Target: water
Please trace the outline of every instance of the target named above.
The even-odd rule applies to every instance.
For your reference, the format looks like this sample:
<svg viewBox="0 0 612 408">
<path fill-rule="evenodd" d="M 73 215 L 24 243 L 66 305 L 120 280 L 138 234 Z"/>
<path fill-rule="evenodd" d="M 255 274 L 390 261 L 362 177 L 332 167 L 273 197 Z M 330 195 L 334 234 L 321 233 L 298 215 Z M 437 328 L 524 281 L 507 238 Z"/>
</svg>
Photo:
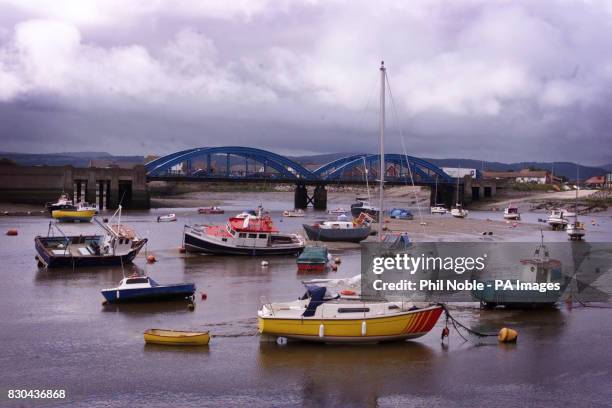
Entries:
<svg viewBox="0 0 612 408">
<path fill-rule="evenodd" d="M 15 226 L 20 230 L 17 237 L 0 236 L 1 273 L 0 298 L 0 368 L 0 406 L 164 407 L 169 406 L 199 407 L 204 406 L 431 406 L 435 407 L 524 405 L 531 406 L 609 406 L 612 399 L 612 358 L 608 341 L 612 337 L 611 310 L 598 308 L 565 308 L 543 311 L 481 311 L 472 306 L 452 311 L 463 322 L 485 332 L 509 325 L 519 330 L 519 342 L 514 345 L 498 345 L 495 340 L 465 342 L 452 331 L 448 347 L 439 344 L 443 320 L 428 335 L 411 342 L 382 345 L 347 346 L 293 343 L 283 346 L 261 342 L 256 333 L 256 313 L 262 297 L 271 300 L 291 300 L 302 294 L 301 280 L 313 277 L 298 274 L 294 257 L 265 258 L 271 263 L 263 269 L 260 258 L 185 256 L 179 253 L 183 223 L 224 222 L 226 215 L 202 217 L 191 210 L 175 209 L 179 223 L 155 223 L 156 217 L 167 210 L 126 214 L 124 220 L 150 241 L 146 252 L 155 254 L 159 262 L 148 266 L 142 253 L 125 273 L 145 272 L 161 283 L 195 282 L 198 288 L 195 311 L 189 311 L 184 302 L 103 307 L 100 289 L 115 286 L 122 277 L 122 268 L 39 271 L 34 260 L 33 236 L 46 233 L 49 219 L 38 217 L 0 218 L 0 232 Z M 214 336 L 208 348 L 178 348 L 143 345 L 142 331 L 150 328 L 209 329 Z M 66 389 L 68 398 L 62 401 L 8 401 L 7 389 Z M 349 277 L 359 272 L 359 249 L 334 250 L 343 259 L 338 271 L 326 274 L 330 277 Z M 278 220 L 277 212 L 289 206 L 276 202 L 273 214 L 279 228 L 290 233 L 298 230 L 303 218 Z M 94 225 L 72 225 L 63 227 L 67 234 L 96 230 Z M 254 206 L 246 198 L 232 202 L 232 211 Z M 310 212 L 306 221 L 323 217 Z M 200 300 L 200 292 L 206 293 L 207 300 Z"/>
</svg>

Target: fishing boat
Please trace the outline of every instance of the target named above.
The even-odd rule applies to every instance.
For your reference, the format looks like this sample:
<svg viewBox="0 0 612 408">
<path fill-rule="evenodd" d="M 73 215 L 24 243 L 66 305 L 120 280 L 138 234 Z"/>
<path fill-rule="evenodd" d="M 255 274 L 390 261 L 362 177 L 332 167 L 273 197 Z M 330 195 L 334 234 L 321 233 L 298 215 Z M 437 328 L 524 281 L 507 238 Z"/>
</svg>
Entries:
<svg viewBox="0 0 612 408">
<path fill-rule="evenodd" d="M 326 246 L 306 246 L 304 250 L 300 255 L 297 260 L 298 272 L 323 272 L 328 266 L 331 260 L 331 256 Z"/>
<path fill-rule="evenodd" d="M 542 235 L 542 243 L 535 249 L 532 258 L 520 260 L 520 279 L 509 280 L 512 287 L 497 289 L 494 280 L 478 280 L 485 283 L 484 288 L 480 290 L 476 289 L 472 290 L 472 295 L 480 301 L 481 307 L 489 309 L 501 306 L 512 308 L 527 308 L 550 307 L 556 303 L 565 289 L 568 279 L 563 275 L 561 261 L 550 258 L 550 250 L 544 244 Z M 547 284 L 549 283 L 559 283 L 559 290 L 551 289 L 546 291 L 522 289 L 530 284 Z"/>
<path fill-rule="evenodd" d="M 144 341 L 148 344 L 152 344 L 174 346 L 205 346 L 209 344 L 210 339 L 210 335 L 208 331 L 203 332 L 189 331 L 182 331 L 162 329 L 150 329 L 144 332 Z"/>
<path fill-rule="evenodd" d="M 504 208 L 504 213 L 503 215 L 504 219 L 509 220 L 520 220 L 521 217 L 520 214 L 518 207 L 511 204 L 508 207 Z"/>
<path fill-rule="evenodd" d="M 157 222 L 173 222 L 177 221 L 177 217 L 176 214 L 172 213 L 170 214 L 162 215 L 157 217 Z"/>
<path fill-rule="evenodd" d="M 300 209 L 295 209 L 297 210 L 289 210 L 283 211 L 282 215 L 285 217 L 304 217 L 305 215 L 304 211 Z"/>
<path fill-rule="evenodd" d="M 368 237 L 372 232 L 371 225 L 373 221 L 372 217 L 366 213 L 361 213 L 357 219 L 352 221 L 339 220 L 319 222 L 311 225 L 307 224 L 302 225 L 309 239 L 314 241 L 333 242 L 353 242 L 357 243 L 362 241 Z"/>
<path fill-rule="evenodd" d="M 105 232 L 101 235 L 86 235 L 68 236 L 56 225 L 50 222 L 48 232 L 46 237 L 39 236 L 35 237 L 35 246 L 37 253 L 36 257 L 39 267 L 51 268 L 58 267 L 77 267 L 123 265 L 131 262 L 147 242 L 147 238 L 141 238 L 130 228 L 120 223 L 121 205 L 108 224 L 101 223 L 96 219 L 96 224 Z M 117 224 L 113 224 L 113 219 L 118 214 Z M 59 235 L 54 235 L 56 230 Z"/>
<path fill-rule="evenodd" d="M 379 212 L 378 208 L 370 204 L 370 202 L 363 200 L 357 200 L 357 202 L 351 205 L 351 215 L 356 218 L 362 213 L 367 214 L 375 220 L 379 219 L 378 218 Z"/>
<path fill-rule="evenodd" d="M 551 226 L 553 230 L 561 230 L 565 229 L 568 223 L 568 219 L 564 216 L 564 211 L 560 209 L 553 209 L 549 215 L 547 222 Z"/>
<path fill-rule="evenodd" d="M 345 208 L 337 207 L 339 208 L 333 209 L 328 211 L 328 214 L 333 215 L 341 215 L 346 214 L 349 210 Z"/>
<path fill-rule="evenodd" d="M 107 302 L 112 303 L 142 302 L 153 301 L 160 301 L 178 299 L 184 299 L 192 297 L 196 289 L 195 283 L 183 283 L 163 285 L 159 284 L 149 277 L 145 276 L 134 276 L 122 279 L 117 287 L 102 290 L 101 292 Z"/>
<path fill-rule="evenodd" d="M 566 227 L 566 232 L 570 240 L 582 240 L 586 233 L 585 227 L 583 223 L 578 221 L 578 211 L 577 209 L 578 203 L 579 185 L 578 187 L 579 173 L 578 174 L 579 169 L 577 165 L 577 180 L 575 200 L 574 206 L 573 217 L 573 221 L 568 223 Z"/>
<path fill-rule="evenodd" d="M 394 208 L 389 211 L 389 214 L 390 218 L 397 219 L 408 220 L 412 220 L 414 217 L 410 210 L 405 209 L 401 208 Z"/>
<path fill-rule="evenodd" d="M 198 211 L 199 214 L 224 214 L 224 210 L 220 208 L 215 206 L 210 206 L 212 207 L 203 208 L 199 208 Z"/>
<path fill-rule="evenodd" d="M 264 303 L 258 312 L 258 328 L 261 335 L 308 341 L 332 343 L 370 343 L 390 341 L 399 341 L 418 338 L 428 333 L 435 325 L 443 310 L 442 306 L 426 304 L 421 307 L 409 302 L 363 299 L 359 294 L 358 284 L 343 285 L 338 283 L 344 281 L 358 281 L 359 276 L 344 280 L 323 279 L 304 282 L 307 291 L 299 300 L 280 303 Z M 344 288 L 336 292 L 331 287 Z"/>
<path fill-rule="evenodd" d="M 51 213 L 56 210 L 62 210 L 75 209 L 76 207 L 71 199 L 67 193 L 62 192 L 62 193 L 56 202 L 47 202 L 45 206 L 48 212 Z"/>
<path fill-rule="evenodd" d="M 213 225 L 188 225 L 184 226 L 183 240 L 186 251 L 220 255 L 295 255 L 301 253 L 305 245 L 303 238 L 296 234 L 281 233 L 274 227 L 272 219 L 259 208 L 257 215 L 246 212 L 230 218 L 225 226 Z"/>
<path fill-rule="evenodd" d="M 52 211 L 52 217 L 60 222 L 90 222 L 95 215 L 98 209 L 92 207 L 86 203 L 79 203 L 76 207 L 72 208 L 60 209 Z"/>
</svg>

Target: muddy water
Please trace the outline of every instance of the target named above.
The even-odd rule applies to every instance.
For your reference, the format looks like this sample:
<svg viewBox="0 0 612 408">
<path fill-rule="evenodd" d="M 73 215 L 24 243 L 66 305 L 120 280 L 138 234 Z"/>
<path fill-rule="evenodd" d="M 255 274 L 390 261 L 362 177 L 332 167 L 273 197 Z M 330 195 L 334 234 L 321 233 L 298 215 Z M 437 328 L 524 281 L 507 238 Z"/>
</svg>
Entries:
<svg viewBox="0 0 612 408">
<path fill-rule="evenodd" d="M 48 218 L 32 217 L 0 219 L 1 280 L 0 289 L 0 406 L 164 407 L 171 406 L 407 406 L 411 407 L 500 406 L 609 406 L 612 396 L 612 355 L 608 339 L 612 338 L 612 310 L 599 308 L 565 307 L 544 311 L 481 311 L 472 306 L 453 310 L 462 322 L 486 332 L 508 324 L 519 330 L 519 343 L 500 347 L 495 341 L 465 341 L 452 331 L 448 346 L 440 345 L 441 320 L 429 335 L 412 342 L 383 345 L 345 346 L 291 343 L 285 346 L 261 342 L 256 333 L 256 312 L 262 299 L 289 300 L 302 294 L 301 280 L 312 277 L 297 274 L 294 257 L 269 258 L 269 267 L 261 268 L 261 258 L 185 256 L 178 253 L 184 223 L 223 222 L 226 216 L 201 216 L 189 209 L 172 209 L 180 217 L 178 223 L 155 223 L 156 216 L 167 210 L 125 214 L 124 221 L 150 240 L 146 253 L 154 253 L 159 262 L 147 266 L 143 254 L 125 272 L 118 268 L 40 271 L 34 260 L 33 236 L 47 233 Z M 145 272 L 161 283 L 194 282 L 207 299 L 197 298 L 194 312 L 181 302 L 104 307 L 99 290 L 116 285 L 124 273 Z M 209 329 L 214 336 L 208 349 L 190 349 L 144 346 L 141 332 L 152 327 L 182 329 Z M 51 401 L 8 401 L 7 389 L 66 389 L 68 399 Z M 359 273 L 359 249 L 344 247 L 333 252 L 343 259 L 338 272 L 327 272 L 327 277 L 345 277 Z M 285 219 L 279 222 L 278 212 L 291 204 L 287 201 L 270 203 L 279 229 L 290 232 L 298 231 L 303 219 Z M 253 206 L 253 198 L 244 197 L 225 204 L 232 212 Z M 96 231 L 92 225 L 64 226 L 66 234 Z M 3 235 L 5 230 L 14 227 L 20 229 L 17 238 Z M 324 214 L 309 214 L 306 221 L 323 218 Z"/>
</svg>

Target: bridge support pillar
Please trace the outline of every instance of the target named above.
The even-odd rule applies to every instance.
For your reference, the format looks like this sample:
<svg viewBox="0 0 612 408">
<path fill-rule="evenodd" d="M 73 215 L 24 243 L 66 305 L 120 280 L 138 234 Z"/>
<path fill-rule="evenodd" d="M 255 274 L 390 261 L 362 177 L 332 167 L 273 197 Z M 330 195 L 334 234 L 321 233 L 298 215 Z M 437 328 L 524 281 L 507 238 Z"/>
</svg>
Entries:
<svg viewBox="0 0 612 408">
<path fill-rule="evenodd" d="M 315 210 L 327 210 L 327 192 L 325 184 L 320 184 L 315 187 L 313 199 L 313 206 Z"/>
<path fill-rule="evenodd" d="M 308 193 L 306 185 L 301 183 L 297 183 L 294 195 L 294 209 L 306 209 L 308 204 Z"/>
</svg>

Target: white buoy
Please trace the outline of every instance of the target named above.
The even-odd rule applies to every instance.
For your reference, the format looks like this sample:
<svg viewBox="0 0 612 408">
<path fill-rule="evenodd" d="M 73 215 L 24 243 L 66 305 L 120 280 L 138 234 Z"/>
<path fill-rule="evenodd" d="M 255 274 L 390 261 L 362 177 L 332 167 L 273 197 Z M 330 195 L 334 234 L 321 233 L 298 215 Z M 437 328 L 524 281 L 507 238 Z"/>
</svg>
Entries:
<svg viewBox="0 0 612 408">
<path fill-rule="evenodd" d="M 324 337 L 324 326 L 321 322 L 319 329 L 319 337 Z"/>
<path fill-rule="evenodd" d="M 366 328 L 367 330 L 367 325 L 365 320 L 363 320 L 361 326 L 361 335 L 364 336 L 365 336 L 367 331 Z"/>
<path fill-rule="evenodd" d="M 286 345 L 287 343 L 287 338 L 285 337 L 277 337 L 276 341 L 278 345 Z"/>
<path fill-rule="evenodd" d="M 265 260 L 264 259 L 261 263 L 262 268 L 263 267 L 267 267 L 269 264 L 269 262 Z"/>
</svg>

